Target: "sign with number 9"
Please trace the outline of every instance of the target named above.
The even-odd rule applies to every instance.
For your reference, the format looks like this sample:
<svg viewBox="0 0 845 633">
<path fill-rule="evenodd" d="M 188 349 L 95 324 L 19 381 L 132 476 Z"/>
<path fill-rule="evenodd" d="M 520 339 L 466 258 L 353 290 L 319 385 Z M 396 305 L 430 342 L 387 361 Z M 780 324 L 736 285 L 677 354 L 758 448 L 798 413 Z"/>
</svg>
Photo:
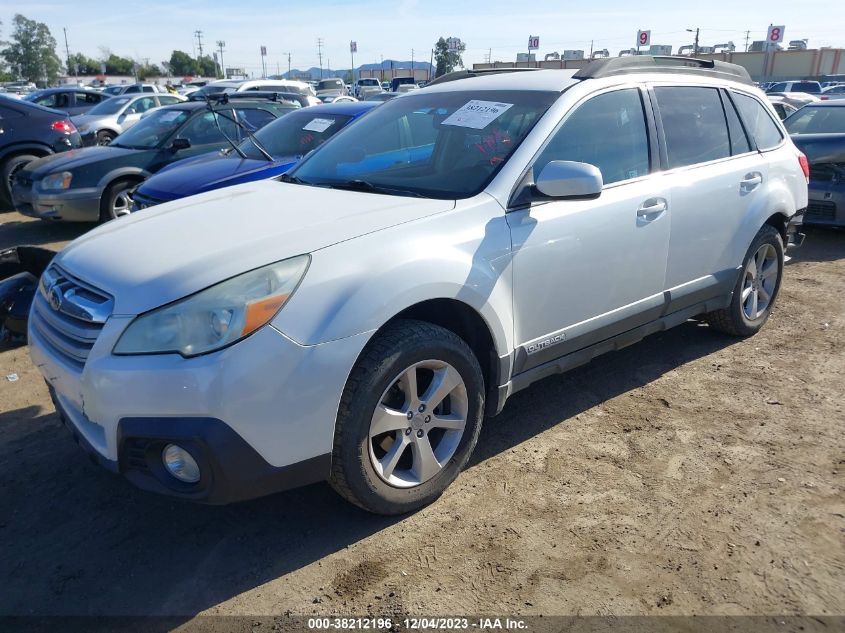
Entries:
<svg viewBox="0 0 845 633">
<path fill-rule="evenodd" d="M 648 46 L 650 42 L 650 31 L 645 31 L 641 30 L 638 31 L 637 40 L 639 46 Z"/>
</svg>

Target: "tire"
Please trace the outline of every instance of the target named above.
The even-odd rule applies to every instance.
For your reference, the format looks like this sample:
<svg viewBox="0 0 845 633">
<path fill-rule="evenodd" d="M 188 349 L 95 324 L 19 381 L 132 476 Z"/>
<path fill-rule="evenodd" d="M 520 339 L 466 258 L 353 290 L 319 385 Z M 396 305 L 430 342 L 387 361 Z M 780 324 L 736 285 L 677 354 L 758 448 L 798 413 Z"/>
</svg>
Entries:
<svg viewBox="0 0 845 633">
<path fill-rule="evenodd" d="M 129 214 L 131 206 L 131 198 L 129 194 L 138 186 L 139 180 L 123 179 L 110 184 L 105 190 L 102 196 L 100 204 L 100 222 L 107 222 Z"/>
<path fill-rule="evenodd" d="M 746 337 L 756 334 L 768 320 L 780 289 L 784 265 L 784 248 L 781 234 L 772 226 L 767 224 L 762 227 L 753 240 L 743 261 L 742 270 L 733 291 L 731 304 L 726 308 L 709 313 L 704 317 L 714 329 L 735 336 Z"/>
<path fill-rule="evenodd" d="M 4 161 L 0 170 L 0 201 L 6 209 L 11 210 L 12 203 L 11 192 L 11 184 L 15 175 L 24 165 L 40 157 L 36 155 L 20 154 L 11 157 Z"/>
<path fill-rule="evenodd" d="M 109 145 L 114 139 L 118 135 L 108 130 L 102 130 L 96 133 L 96 145 L 101 146 Z"/>
<path fill-rule="evenodd" d="M 342 394 L 335 430 L 330 484 L 345 499 L 370 512 L 386 515 L 400 514 L 416 510 L 436 500 L 465 466 L 478 440 L 484 408 L 484 381 L 478 360 L 465 342 L 449 330 L 426 322 L 411 320 L 399 320 L 390 324 L 367 345 L 352 371 Z M 410 375 L 417 383 L 417 392 L 412 399 L 405 395 L 411 390 Z"/>
</svg>

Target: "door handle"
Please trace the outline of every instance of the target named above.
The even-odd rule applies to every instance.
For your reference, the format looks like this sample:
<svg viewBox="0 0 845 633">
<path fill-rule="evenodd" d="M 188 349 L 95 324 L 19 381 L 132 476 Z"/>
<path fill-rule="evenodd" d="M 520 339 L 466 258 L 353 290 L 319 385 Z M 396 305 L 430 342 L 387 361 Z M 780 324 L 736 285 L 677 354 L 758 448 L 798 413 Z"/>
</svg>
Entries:
<svg viewBox="0 0 845 633">
<path fill-rule="evenodd" d="M 740 183 L 742 190 L 748 192 L 754 189 L 762 183 L 762 175 L 758 172 L 753 172 L 746 175 Z"/>
<path fill-rule="evenodd" d="M 638 220 L 645 222 L 650 222 L 659 218 L 667 210 L 668 206 L 666 200 L 662 198 L 653 198 L 645 201 L 637 210 L 637 214 Z"/>
</svg>

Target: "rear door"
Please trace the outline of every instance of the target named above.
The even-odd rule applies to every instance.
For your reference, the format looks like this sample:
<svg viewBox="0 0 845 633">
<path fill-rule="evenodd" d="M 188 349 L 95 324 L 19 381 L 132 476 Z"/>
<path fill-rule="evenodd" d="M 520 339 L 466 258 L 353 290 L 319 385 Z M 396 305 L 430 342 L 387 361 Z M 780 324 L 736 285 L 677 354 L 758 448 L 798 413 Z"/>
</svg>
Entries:
<svg viewBox="0 0 845 633">
<path fill-rule="evenodd" d="M 514 373 L 519 373 L 658 318 L 663 308 L 663 294 L 670 225 L 670 194 L 659 174 L 652 173 L 656 166 L 653 122 L 646 115 L 647 94 L 636 87 L 608 91 L 589 98 L 568 115 L 530 167 L 534 181 L 549 160 L 566 160 L 593 164 L 602 172 L 604 187 L 598 199 L 537 201 L 510 210 L 506 217 L 512 233 L 513 252 L 515 328 L 517 351 Z"/>
<path fill-rule="evenodd" d="M 769 177 L 766 163 L 750 143 L 731 100 L 726 92 L 716 87 L 656 85 L 652 88 L 660 124 L 661 160 L 666 170 L 664 178 L 671 191 L 673 207 L 666 281 L 666 288 L 670 293 L 669 313 L 730 293 L 743 255 L 736 252 L 735 238 L 750 208 L 760 201 L 761 184 Z"/>
</svg>

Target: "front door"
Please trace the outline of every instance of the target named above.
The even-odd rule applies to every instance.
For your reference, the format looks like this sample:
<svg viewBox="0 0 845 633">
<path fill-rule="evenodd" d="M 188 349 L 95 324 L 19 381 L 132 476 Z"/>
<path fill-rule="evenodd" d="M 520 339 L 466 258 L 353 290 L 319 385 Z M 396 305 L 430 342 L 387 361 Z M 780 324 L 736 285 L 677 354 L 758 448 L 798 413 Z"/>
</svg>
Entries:
<svg viewBox="0 0 845 633">
<path fill-rule="evenodd" d="M 567 117 L 532 164 L 534 179 L 550 160 L 568 160 L 593 164 L 601 170 L 605 187 L 598 199 L 539 202 L 507 213 L 513 244 L 514 299 L 516 354 L 514 373 L 519 373 L 652 320 L 661 314 L 669 238 L 670 193 L 658 175 L 650 175 L 652 167 L 650 136 L 644 108 L 645 95 L 637 88 L 608 91 L 585 101 Z"/>
</svg>

